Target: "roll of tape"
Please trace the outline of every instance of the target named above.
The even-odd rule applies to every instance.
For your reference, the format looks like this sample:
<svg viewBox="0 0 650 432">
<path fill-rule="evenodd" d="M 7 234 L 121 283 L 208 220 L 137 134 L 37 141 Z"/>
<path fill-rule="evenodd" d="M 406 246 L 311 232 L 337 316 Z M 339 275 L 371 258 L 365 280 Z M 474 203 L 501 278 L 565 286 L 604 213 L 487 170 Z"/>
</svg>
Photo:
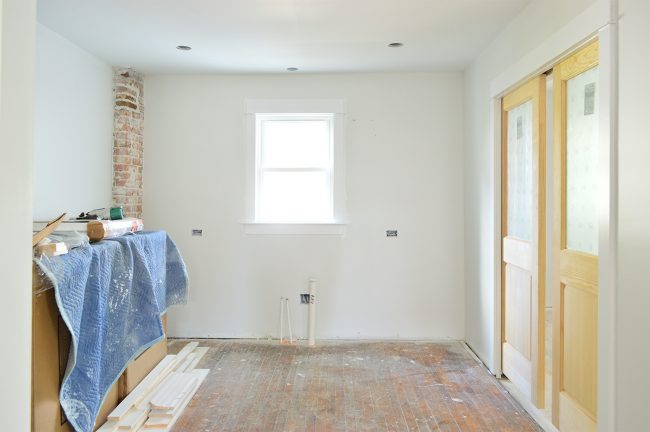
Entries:
<svg viewBox="0 0 650 432">
<path fill-rule="evenodd" d="M 113 220 L 119 220 L 123 219 L 123 208 L 121 207 L 112 207 L 114 208 L 110 208 L 110 219 Z"/>
</svg>

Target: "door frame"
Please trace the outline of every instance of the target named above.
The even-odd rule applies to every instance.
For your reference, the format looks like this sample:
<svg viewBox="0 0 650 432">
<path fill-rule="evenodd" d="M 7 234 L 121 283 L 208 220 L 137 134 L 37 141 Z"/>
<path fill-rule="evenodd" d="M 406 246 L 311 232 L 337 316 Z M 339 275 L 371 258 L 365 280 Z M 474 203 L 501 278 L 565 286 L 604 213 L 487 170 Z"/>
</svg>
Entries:
<svg viewBox="0 0 650 432">
<path fill-rule="evenodd" d="M 600 46 L 600 72 L 599 76 L 600 100 L 599 184 L 604 197 L 599 214 L 599 261 L 598 350 L 598 431 L 605 432 L 615 429 L 617 411 L 615 398 L 616 336 L 616 303 L 615 288 L 617 279 L 618 243 L 618 21 L 619 17 L 617 1 L 596 3 L 588 12 L 576 18 L 558 32 L 546 43 L 533 50 L 524 58 L 491 81 L 489 140 L 493 149 L 493 286 L 494 290 L 492 355 L 490 371 L 497 377 L 502 377 L 501 362 L 502 327 L 501 222 L 501 98 L 510 91 L 534 76 L 544 73 L 598 36 Z"/>
</svg>

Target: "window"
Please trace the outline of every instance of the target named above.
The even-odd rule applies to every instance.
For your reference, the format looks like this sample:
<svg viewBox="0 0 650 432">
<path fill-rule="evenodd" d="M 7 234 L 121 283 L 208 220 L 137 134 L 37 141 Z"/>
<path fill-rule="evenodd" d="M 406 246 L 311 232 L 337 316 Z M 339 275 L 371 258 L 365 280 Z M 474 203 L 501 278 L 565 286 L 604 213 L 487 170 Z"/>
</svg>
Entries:
<svg viewBox="0 0 650 432">
<path fill-rule="evenodd" d="M 333 223 L 333 114 L 256 114 L 256 191 L 255 218 L 256 222 L 280 223 Z"/>
<path fill-rule="evenodd" d="M 344 203 L 343 100 L 247 100 L 248 171 L 246 232 L 254 234 L 343 234 Z"/>
</svg>

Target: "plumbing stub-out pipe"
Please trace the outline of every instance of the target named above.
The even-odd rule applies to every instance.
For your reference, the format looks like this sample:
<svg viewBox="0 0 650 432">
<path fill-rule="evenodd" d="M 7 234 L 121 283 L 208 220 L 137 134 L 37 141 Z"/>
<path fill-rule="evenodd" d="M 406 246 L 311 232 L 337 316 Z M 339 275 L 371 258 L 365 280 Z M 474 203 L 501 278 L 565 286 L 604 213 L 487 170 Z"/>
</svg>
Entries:
<svg viewBox="0 0 650 432">
<path fill-rule="evenodd" d="M 309 279 L 309 295 L 308 318 L 308 346 L 314 346 L 315 344 L 315 307 L 317 286 L 318 280 L 311 278 L 313 279 Z"/>
</svg>

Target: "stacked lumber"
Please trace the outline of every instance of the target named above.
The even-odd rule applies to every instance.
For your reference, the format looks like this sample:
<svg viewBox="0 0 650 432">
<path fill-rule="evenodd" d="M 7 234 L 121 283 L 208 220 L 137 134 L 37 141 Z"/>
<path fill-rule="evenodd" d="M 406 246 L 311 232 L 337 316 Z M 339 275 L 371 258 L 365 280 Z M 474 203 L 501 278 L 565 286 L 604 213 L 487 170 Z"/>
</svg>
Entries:
<svg viewBox="0 0 650 432">
<path fill-rule="evenodd" d="M 197 342 L 188 343 L 177 355 L 167 355 L 142 381 L 108 416 L 108 421 L 96 432 L 157 432 L 170 431 L 208 374 L 210 370 L 194 368 L 209 349 L 205 347 L 199 347 Z"/>
</svg>

